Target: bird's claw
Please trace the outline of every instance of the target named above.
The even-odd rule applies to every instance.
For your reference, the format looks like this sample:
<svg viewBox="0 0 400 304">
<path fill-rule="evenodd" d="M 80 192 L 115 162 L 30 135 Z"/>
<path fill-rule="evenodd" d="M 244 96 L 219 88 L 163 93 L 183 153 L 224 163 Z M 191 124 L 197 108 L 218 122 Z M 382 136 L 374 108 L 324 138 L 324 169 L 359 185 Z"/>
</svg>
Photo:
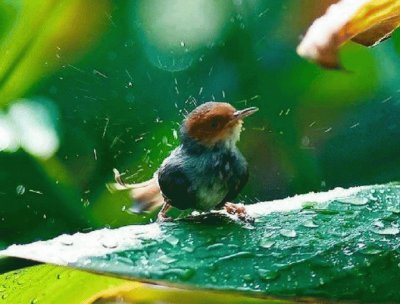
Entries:
<svg viewBox="0 0 400 304">
<path fill-rule="evenodd" d="M 226 204 L 225 202 L 224 208 L 226 212 L 232 215 L 236 215 L 237 216 L 239 220 L 241 220 L 245 222 L 252 223 L 254 222 L 254 220 L 247 212 L 244 205 L 242 204 L 236 204 L 228 202 Z"/>
<path fill-rule="evenodd" d="M 164 201 L 164 203 L 161 209 L 158 214 L 157 218 L 157 222 L 159 223 L 166 222 L 170 222 L 174 219 L 172 217 L 168 217 L 166 214 L 166 213 L 171 207 L 171 205 L 166 201 Z"/>
<path fill-rule="evenodd" d="M 254 220 L 247 212 L 244 205 L 242 204 L 236 204 L 228 202 L 224 204 L 224 207 L 225 211 L 230 214 L 235 215 L 241 220 L 245 222 L 252 223 L 254 222 Z"/>
<path fill-rule="evenodd" d="M 168 222 L 172 222 L 173 220 L 173 218 L 171 217 L 169 217 L 164 214 L 159 213 L 157 217 L 157 221 L 155 222 L 159 223 Z"/>
</svg>

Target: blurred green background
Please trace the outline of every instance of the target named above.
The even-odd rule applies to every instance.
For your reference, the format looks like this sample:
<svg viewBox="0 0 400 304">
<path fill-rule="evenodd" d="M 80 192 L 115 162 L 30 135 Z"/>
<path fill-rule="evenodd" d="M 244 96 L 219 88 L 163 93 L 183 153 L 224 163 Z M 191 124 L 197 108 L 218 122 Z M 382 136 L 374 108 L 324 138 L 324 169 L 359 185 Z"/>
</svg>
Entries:
<svg viewBox="0 0 400 304">
<path fill-rule="evenodd" d="M 109 193 L 105 184 L 113 181 L 112 168 L 119 168 L 128 182 L 139 182 L 151 177 L 163 159 L 178 144 L 177 133 L 183 116 L 197 105 L 210 100 L 228 101 L 238 108 L 257 106 L 261 110 L 246 123 L 239 146 L 250 165 L 251 179 L 238 200 L 249 203 L 280 198 L 295 194 L 349 186 L 398 181 L 400 177 L 400 59 L 398 52 L 400 34 L 371 50 L 351 43 L 344 47 L 341 54 L 346 71 L 326 71 L 298 57 L 294 51 L 302 36 L 315 17 L 321 15 L 329 1 L 221 0 L 141 0 L 135 1 L 83 0 L 0 0 L 0 246 L 49 238 L 58 234 L 131 224 L 149 222 L 151 215 L 134 215 L 129 210 L 131 202 L 125 193 Z"/>
</svg>

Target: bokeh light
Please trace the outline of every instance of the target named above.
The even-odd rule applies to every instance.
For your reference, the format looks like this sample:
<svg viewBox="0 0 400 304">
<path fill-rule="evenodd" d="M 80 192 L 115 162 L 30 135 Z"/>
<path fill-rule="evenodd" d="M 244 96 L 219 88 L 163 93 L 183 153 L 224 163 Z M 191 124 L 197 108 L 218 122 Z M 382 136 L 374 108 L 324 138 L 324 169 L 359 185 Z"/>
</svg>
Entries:
<svg viewBox="0 0 400 304">
<path fill-rule="evenodd" d="M 0 113 L 0 151 L 13 152 L 17 150 L 19 146 L 17 142 L 17 136 L 16 136 L 14 128 L 9 119 L 6 115 Z"/>
<path fill-rule="evenodd" d="M 143 37 L 144 49 L 150 61 L 156 66 L 163 69 L 171 71 L 177 71 L 186 69 L 199 57 L 203 49 L 212 46 L 220 40 L 228 28 L 230 23 L 229 19 L 233 10 L 231 2 L 225 1 L 219 1 L 197 0 L 188 1 L 184 0 L 167 0 L 163 1 L 155 0 L 133 2 L 134 8 L 134 25 L 139 24 L 138 30 L 141 37 Z"/>
<path fill-rule="evenodd" d="M 15 148 L 16 141 L 26 152 L 41 158 L 49 158 L 57 151 L 60 143 L 56 128 L 56 119 L 57 111 L 55 106 L 50 100 L 43 98 L 38 98 L 34 100 L 23 99 L 18 101 L 11 106 L 8 113 L 8 122 L 7 126 L 12 129 L 15 133 L 9 133 L 8 147 Z"/>
</svg>

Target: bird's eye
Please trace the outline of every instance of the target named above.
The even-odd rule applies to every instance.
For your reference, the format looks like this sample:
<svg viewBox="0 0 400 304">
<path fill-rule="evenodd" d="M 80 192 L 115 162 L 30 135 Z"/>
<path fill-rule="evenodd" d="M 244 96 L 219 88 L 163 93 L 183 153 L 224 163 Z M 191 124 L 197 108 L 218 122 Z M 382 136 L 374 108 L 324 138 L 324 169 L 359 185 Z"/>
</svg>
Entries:
<svg viewBox="0 0 400 304">
<path fill-rule="evenodd" d="M 216 129 L 219 127 L 219 123 L 220 123 L 218 119 L 217 118 L 213 118 L 215 119 L 212 119 L 210 124 L 211 126 L 211 128 Z"/>
</svg>

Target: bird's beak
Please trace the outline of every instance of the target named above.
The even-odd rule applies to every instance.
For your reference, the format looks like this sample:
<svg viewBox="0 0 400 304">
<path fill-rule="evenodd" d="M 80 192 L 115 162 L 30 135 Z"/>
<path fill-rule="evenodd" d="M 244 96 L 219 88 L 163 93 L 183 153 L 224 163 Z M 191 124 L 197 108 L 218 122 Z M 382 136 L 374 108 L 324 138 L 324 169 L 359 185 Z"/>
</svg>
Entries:
<svg viewBox="0 0 400 304">
<path fill-rule="evenodd" d="M 250 107 L 248 108 L 234 112 L 234 114 L 233 114 L 236 119 L 242 119 L 250 115 L 251 115 L 259 110 L 257 107 Z"/>
</svg>

